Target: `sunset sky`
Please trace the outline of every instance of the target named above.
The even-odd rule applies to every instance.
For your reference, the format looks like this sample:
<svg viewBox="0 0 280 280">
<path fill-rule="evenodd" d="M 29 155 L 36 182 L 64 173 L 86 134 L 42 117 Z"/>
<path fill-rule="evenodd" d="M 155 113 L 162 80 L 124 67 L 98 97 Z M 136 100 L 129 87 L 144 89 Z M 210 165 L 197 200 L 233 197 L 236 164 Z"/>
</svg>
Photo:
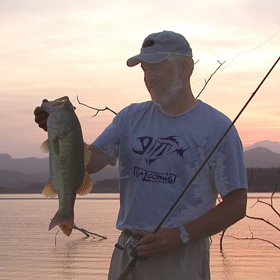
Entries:
<svg viewBox="0 0 280 280">
<path fill-rule="evenodd" d="M 195 97 L 204 85 L 205 81 L 220 64 L 216 61 L 226 62 L 212 79 L 202 94 L 200 99 L 215 107 L 233 119 L 280 55 L 280 0 L 211 0 L 207 1 L 187 0 L 170 1 L 158 0 L 26 0 L 0 0 L 0 126 L 0 153 L 9 153 L 13 158 L 34 157 L 47 157 L 38 149 L 47 136 L 34 122 L 33 110 L 45 98 L 52 100 L 65 95 L 69 96 L 72 102 L 77 108 L 76 112 L 82 125 L 85 141 L 91 143 L 111 121 L 114 115 L 108 111 L 99 113 L 96 117 L 92 117 L 95 111 L 79 104 L 76 99 L 77 94 L 81 102 L 97 108 L 109 107 L 117 112 L 130 103 L 145 101 L 151 99 L 143 83 L 143 75 L 140 67 L 128 68 L 125 60 L 139 52 L 143 39 L 151 33 L 167 30 L 178 32 L 185 36 L 193 49 L 194 59 L 197 63 L 191 80 L 193 92 Z M 261 88 L 236 125 L 239 131 L 244 147 L 263 140 L 280 141 L 280 62 Z"/>
</svg>

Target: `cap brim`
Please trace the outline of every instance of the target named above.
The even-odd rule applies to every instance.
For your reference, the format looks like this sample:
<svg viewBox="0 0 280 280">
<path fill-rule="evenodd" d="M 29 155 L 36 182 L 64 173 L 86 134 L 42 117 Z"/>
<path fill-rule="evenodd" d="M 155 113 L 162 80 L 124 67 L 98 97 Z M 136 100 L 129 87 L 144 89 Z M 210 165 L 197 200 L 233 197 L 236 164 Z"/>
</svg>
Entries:
<svg viewBox="0 0 280 280">
<path fill-rule="evenodd" d="M 140 53 L 140 54 L 130 58 L 127 61 L 127 65 L 130 67 L 136 66 L 138 64 L 142 62 L 153 63 L 158 63 L 166 59 L 171 54 L 153 53 Z"/>
</svg>

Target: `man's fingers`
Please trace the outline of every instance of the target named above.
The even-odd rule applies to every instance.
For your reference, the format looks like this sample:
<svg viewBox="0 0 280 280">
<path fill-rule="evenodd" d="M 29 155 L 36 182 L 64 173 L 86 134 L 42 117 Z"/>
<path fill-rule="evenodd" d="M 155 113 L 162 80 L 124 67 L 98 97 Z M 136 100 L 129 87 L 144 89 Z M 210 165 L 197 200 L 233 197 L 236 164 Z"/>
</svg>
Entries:
<svg viewBox="0 0 280 280">
<path fill-rule="evenodd" d="M 44 111 L 42 107 L 36 107 L 34 111 L 35 118 L 35 122 L 39 125 L 38 126 L 46 131 L 47 131 L 47 122 L 48 114 L 45 110 Z"/>
</svg>

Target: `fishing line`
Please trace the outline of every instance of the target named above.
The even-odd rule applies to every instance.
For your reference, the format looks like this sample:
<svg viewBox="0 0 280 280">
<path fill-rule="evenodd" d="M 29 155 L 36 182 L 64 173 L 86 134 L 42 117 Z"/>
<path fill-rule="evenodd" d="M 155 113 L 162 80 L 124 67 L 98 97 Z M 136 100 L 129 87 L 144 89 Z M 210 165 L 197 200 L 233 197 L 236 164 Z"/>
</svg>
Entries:
<svg viewBox="0 0 280 280">
<path fill-rule="evenodd" d="M 266 44 L 271 40 L 277 35 L 280 33 L 280 30 L 279 30 L 267 40 L 263 43 L 258 46 L 248 50 L 244 50 L 237 53 L 231 61 L 223 67 L 220 68 L 217 72 L 217 73 L 222 71 L 230 65 L 235 61 L 237 57 L 243 53 L 250 52 L 255 50 L 258 49 Z M 210 77 L 210 75 L 209 75 L 205 77 L 195 81 L 190 84 L 194 84 L 206 79 Z"/>
</svg>

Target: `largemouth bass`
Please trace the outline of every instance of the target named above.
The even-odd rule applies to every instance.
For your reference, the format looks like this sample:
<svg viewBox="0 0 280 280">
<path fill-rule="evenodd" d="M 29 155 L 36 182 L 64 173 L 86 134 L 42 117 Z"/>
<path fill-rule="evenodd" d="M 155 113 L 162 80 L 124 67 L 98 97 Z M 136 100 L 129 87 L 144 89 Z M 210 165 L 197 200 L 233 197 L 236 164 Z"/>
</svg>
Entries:
<svg viewBox="0 0 280 280">
<path fill-rule="evenodd" d="M 43 194 L 48 197 L 54 197 L 58 194 L 59 204 L 59 208 L 50 223 L 49 230 L 58 225 L 67 237 L 71 234 L 74 221 L 74 207 L 76 194 L 83 195 L 89 193 L 92 188 L 92 182 L 85 168 L 90 159 L 90 152 L 87 145 L 84 144 L 81 127 L 78 119 L 74 111 L 74 108 L 67 96 L 48 102 L 43 102 L 41 106 L 49 115 L 47 120 L 48 136 L 48 140 L 42 144 L 41 149 L 45 152 L 49 151 L 49 163 L 50 179 L 43 189 Z"/>
</svg>

